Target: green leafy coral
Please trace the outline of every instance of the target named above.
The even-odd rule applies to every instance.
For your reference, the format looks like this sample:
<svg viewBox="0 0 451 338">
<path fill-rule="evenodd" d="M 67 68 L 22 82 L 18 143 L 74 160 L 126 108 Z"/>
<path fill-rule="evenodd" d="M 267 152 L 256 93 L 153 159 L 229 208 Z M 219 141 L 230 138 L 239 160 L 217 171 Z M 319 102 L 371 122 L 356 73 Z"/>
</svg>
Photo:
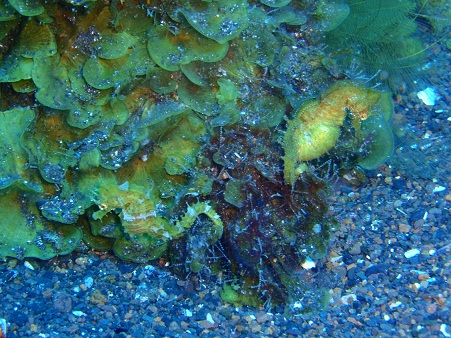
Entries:
<svg viewBox="0 0 451 338">
<path fill-rule="evenodd" d="M 32 109 L 26 109 L 17 108 L 0 113 L 0 136 L 1 169 L 0 187 L 4 189 L 17 182 L 26 185 L 32 184 L 27 177 L 27 173 L 28 159 L 25 151 L 20 144 L 20 140 L 24 132 L 34 119 L 35 115 Z"/>
</svg>

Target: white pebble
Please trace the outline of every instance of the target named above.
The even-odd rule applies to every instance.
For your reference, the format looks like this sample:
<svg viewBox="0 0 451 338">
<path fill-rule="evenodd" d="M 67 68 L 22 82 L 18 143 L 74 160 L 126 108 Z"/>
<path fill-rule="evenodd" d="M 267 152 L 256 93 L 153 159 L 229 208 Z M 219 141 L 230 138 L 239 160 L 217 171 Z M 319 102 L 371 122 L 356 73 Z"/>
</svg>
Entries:
<svg viewBox="0 0 451 338">
<path fill-rule="evenodd" d="M 77 317 L 86 316 L 86 314 L 84 312 L 76 310 L 72 311 L 72 314 Z"/>
<path fill-rule="evenodd" d="M 92 287 L 93 285 L 93 278 L 91 277 L 86 277 L 84 280 L 84 284 L 88 289 Z"/>
<path fill-rule="evenodd" d="M 451 337 L 451 333 L 450 335 L 447 331 L 447 325 L 445 324 L 441 324 L 440 329 L 440 330 L 445 337 Z"/>
<path fill-rule="evenodd" d="M 31 270 L 34 270 L 34 267 L 31 265 L 32 264 L 27 261 L 25 261 L 24 264 L 25 267 Z"/>
<path fill-rule="evenodd" d="M 7 330 L 7 326 L 6 321 L 4 318 L 0 318 L 0 332 L 6 337 Z"/>
<path fill-rule="evenodd" d="M 215 323 L 213 319 L 211 314 L 209 312 L 206 317 L 206 320 L 212 324 L 216 324 Z"/>
<path fill-rule="evenodd" d="M 390 308 L 393 309 L 398 307 L 403 304 L 401 303 L 403 302 L 398 301 L 396 302 L 395 302 L 389 305 Z"/>
<path fill-rule="evenodd" d="M 319 234 L 321 232 L 322 228 L 321 224 L 315 224 L 312 229 L 315 234 Z"/>
<path fill-rule="evenodd" d="M 341 302 L 346 305 L 348 305 L 352 302 L 357 300 L 357 298 L 355 294 L 347 294 L 349 295 L 345 295 L 341 297 Z"/>
<path fill-rule="evenodd" d="M 434 193 L 441 192 L 445 190 L 446 190 L 446 188 L 442 186 L 436 186 L 433 190 L 432 192 Z"/>
<path fill-rule="evenodd" d="M 404 255 L 406 258 L 411 258 L 419 254 L 420 254 L 420 250 L 416 249 L 412 249 L 407 251 L 404 253 Z"/>
<path fill-rule="evenodd" d="M 191 311 L 188 309 L 184 309 L 183 311 L 184 315 L 188 317 L 192 317 L 193 315 L 192 311 Z"/>
<path fill-rule="evenodd" d="M 414 283 L 413 285 L 416 289 L 417 291 L 421 289 L 422 287 L 420 283 Z"/>
<path fill-rule="evenodd" d="M 417 93 L 418 98 L 423 101 L 424 104 L 431 106 L 435 105 L 435 102 L 437 98 L 437 95 L 434 88 L 429 87 Z"/>
<path fill-rule="evenodd" d="M 309 257 L 307 257 L 304 262 L 303 264 L 300 265 L 304 268 L 304 269 L 309 270 L 316 267 L 316 265 L 314 261 Z"/>
</svg>

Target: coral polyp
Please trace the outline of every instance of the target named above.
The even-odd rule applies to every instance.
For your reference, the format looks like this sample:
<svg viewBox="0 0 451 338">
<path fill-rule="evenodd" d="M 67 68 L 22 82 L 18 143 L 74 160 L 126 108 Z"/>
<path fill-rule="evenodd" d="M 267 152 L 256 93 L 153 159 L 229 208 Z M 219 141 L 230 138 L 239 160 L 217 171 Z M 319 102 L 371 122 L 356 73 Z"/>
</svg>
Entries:
<svg viewBox="0 0 451 338">
<path fill-rule="evenodd" d="M 297 177 L 303 170 L 302 162 L 308 161 L 319 158 L 335 146 L 340 136 L 341 128 L 348 113 L 353 121 L 354 128 L 359 129 L 360 122 L 367 119 L 381 97 L 381 93 L 372 89 L 362 88 L 358 86 L 344 81 L 333 86 L 323 95 L 317 100 L 305 104 L 299 111 L 294 119 L 288 122 L 288 127 L 284 137 L 283 144 L 285 153 L 284 158 L 284 177 L 286 182 L 293 185 Z"/>
</svg>

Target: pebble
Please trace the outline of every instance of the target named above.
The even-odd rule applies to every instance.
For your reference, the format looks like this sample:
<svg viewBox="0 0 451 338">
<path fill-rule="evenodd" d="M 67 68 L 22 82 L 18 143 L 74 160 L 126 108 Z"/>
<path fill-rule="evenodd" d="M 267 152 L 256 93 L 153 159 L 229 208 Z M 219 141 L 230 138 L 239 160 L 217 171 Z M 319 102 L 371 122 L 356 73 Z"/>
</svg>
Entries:
<svg viewBox="0 0 451 338">
<path fill-rule="evenodd" d="M 411 228 L 411 226 L 407 224 L 403 223 L 401 223 L 400 225 L 399 223 L 398 230 L 402 233 L 409 233 Z"/>
<path fill-rule="evenodd" d="M 188 309 L 183 309 L 183 314 L 188 317 L 192 317 L 193 315 L 192 311 L 191 311 Z"/>
<path fill-rule="evenodd" d="M 204 329 L 210 329 L 214 327 L 214 323 L 209 322 L 211 321 L 206 320 L 202 320 L 198 322 L 201 328 L 202 327 Z"/>
<path fill-rule="evenodd" d="M 405 257 L 408 258 L 408 259 L 420 254 L 420 250 L 416 249 L 413 249 L 406 251 L 404 254 Z"/>
<path fill-rule="evenodd" d="M 401 207 L 403 202 L 400 200 L 396 200 L 393 204 L 395 208 L 397 208 Z"/>
<path fill-rule="evenodd" d="M 357 296 L 354 294 L 347 294 L 349 295 L 342 296 L 341 299 L 342 304 L 346 305 L 350 305 L 352 302 L 357 300 Z"/>
<path fill-rule="evenodd" d="M 361 243 L 355 243 L 351 248 L 349 251 L 349 253 L 353 255 L 357 255 L 361 254 Z"/>
<path fill-rule="evenodd" d="M 306 270 L 310 270 L 316 267 L 316 263 L 309 257 L 306 257 L 305 261 L 300 265 Z"/>
<path fill-rule="evenodd" d="M 172 332 L 174 332 L 180 330 L 180 326 L 179 325 L 176 321 L 173 321 L 169 324 L 168 329 Z"/>
<path fill-rule="evenodd" d="M 215 321 L 214 321 L 212 316 L 209 312 L 206 317 L 206 320 L 212 324 L 215 324 Z"/>
<path fill-rule="evenodd" d="M 402 305 L 403 303 L 399 301 L 397 301 L 393 303 L 388 306 L 392 309 L 394 309 Z"/>
<path fill-rule="evenodd" d="M 66 313 L 71 311 L 72 309 L 72 298 L 66 293 L 56 293 L 53 297 L 53 305 L 54 309 L 55 309 L 62 313 Z"/>
<path fill-rule="evenodd" d="M 431 314 L 435 313 L 437 309 L 437 305 L 435 304 L 428 304 L 426 308 L 426 312 L 429 314 Z"/>
<path fill-rule="evenodd" d="M 382 273 L 387 273 L 387 271 L 389 267 L 387 264 L 376 264 L 369 266 L 365 271 L 365 275 L 368 276 L 375 274 Z"/>
<path fill-rule="evenodd" d="M 446 187 L 441 186 L 437 186 L 431 191 L 434 193 L 441 192 L 447 189 L 446 188 Z"/>
<path fill-rule="evenodd" d="M 88 289 L 92 287 L 94 282 L 94 279 L 91 277 L 86 277 L 84 280 L 84 284 Z"/>
<path fill-rule="evenodd" d="M 7 333 L 7 324 L 5 319 L 4 318 L 0 318 L 0 337 L 6 337 Z"/>
<path fill-rule="evenodd" d="M 269 321 L 272 320 L 273 316 L 273 314 L 260 311 L 256 313 L 256 319 L 258 323 L 264 323 Z"/>
<path fill-rule="evenodd" d="M 451 333 L 451 330 L 448 329 L 448 326 L 447 324 L 441 324 L 440 328 L 440 332 L 446 337 L 451 337 L 451 334 L 447 331 L 449 330 Z"/>
<path fill-rule="evenodd" d="M 30 262 L 26 261 L 25 260 L 24 265 L 27 269 L 34 270 L 34 267 L 33 266 Z"/>
</svg>

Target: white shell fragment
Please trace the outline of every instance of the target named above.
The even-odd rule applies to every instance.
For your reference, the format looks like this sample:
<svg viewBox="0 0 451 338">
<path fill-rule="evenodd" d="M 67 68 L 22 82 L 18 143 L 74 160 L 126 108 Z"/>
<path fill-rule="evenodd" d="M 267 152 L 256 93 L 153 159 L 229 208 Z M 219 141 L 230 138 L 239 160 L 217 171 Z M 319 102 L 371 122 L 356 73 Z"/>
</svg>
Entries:
<svg viewBox="0 0 451 338">
<path fill-rule="evenodd" d="M 390 309 L 394 309 L 402 305 L 402 302 L 398 301 L 395 302 L 389 305 Z"/>
<path fill-rule="evenodd" d="M 429 106 L 431 106 L 435 105 L 435 102 L 437 98 L 437 96 L 434 88 L 429 87 L 417 93 L 418 98 L 423 101 L 423 103 Z"/>
<path fill-rule="evenodd" d="M 307 257 L 302 265 L 301 265 L 304 269 L 309 270 L 316 267 L 316 263 L 309 257 Z"/>
<path fill-rule="evenodd" d="M 25 267 L 31 270 L 34 270 L 34 267 L 31 265 L 32 264 L 27 261 L 25 261 L 24 264 Z"/>
<path fill-rule="evenodd" d="M 209 313 L 207 313 L 206 320 L 212 324 L 215 324 L 215 322 L 211 314 Z"/>
<path fill-rule="evenodd" d="M 447 187 L 441 186 L 436 186 L 433 190 L 432 192 L 434 193 L 441 192 L 447 189 L 445 188 Z"/>
<path fill-rule="evenodd" d="M 445 324 L 441 324 L 440 328 L 440 332 L 446 337 L 451 337 L 451 333 L 450 335 L 447 331 L 447 325 Z"/>
<path fill-rule="evenodd" d="M 352 302 L 357 301 L 357 296 L 354 294 L 348 294 L 343 296 L 342 296 L 340 300 L 341 300 L 342 304 L 347 305 L 351 304 Z"/>
<path fill-rule="evenodd" d="M 407 251 L 404 253 L 404 255 L 406 258 L 411 258 L 419 254 L 420 254 L 420 250 L 416 249 L 412 249 Z"/>
<path fill-rule="evenodd" d="M 184 315 L 188 317 L 192 317 L 193 315 L 192 311 L 191 311 L 188 309 L 184 309 L 183 312 Z"/>
<path fill-rule="evenodd" d="M 7 326 L 6 321 L 4 318 L 0 318 L 0 333 L 1 333 L 6 337 L 7 330 Z"/>
</svg>

